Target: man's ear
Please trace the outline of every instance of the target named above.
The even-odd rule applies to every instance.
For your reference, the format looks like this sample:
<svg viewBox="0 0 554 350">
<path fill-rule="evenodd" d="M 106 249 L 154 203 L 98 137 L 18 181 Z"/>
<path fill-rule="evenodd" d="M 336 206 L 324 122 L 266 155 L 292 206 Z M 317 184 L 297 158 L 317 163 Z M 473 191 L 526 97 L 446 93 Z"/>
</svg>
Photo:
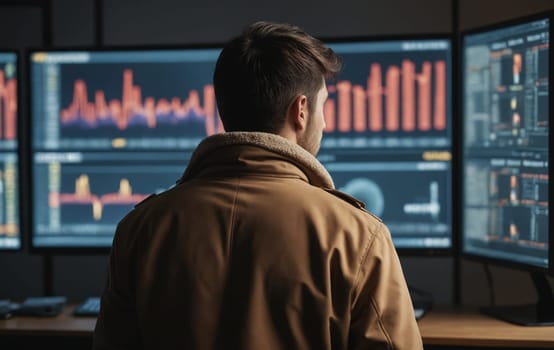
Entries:
<svg viewBox="0 0 554 350">
<path fill-rule="evenodd" d="M 288 115 L 289 120 L 291 121 L 294 126 L 295 131 L 304 131 L 306 127 L 307 123 L 308 113 L 307 104 L 307 97 L 304 95 L 299 95 L 294 99 L 289 108 Z"/>
</svg>

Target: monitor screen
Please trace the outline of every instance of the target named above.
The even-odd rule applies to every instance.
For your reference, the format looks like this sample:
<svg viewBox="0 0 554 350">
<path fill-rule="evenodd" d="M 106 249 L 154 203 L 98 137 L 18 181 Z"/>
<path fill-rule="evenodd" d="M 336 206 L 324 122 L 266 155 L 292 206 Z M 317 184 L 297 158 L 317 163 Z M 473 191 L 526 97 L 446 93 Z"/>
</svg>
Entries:
<svg viewBox="0 0 554 350">
<path fill-rule="evenodd" d="M 550 62 L 549 39 L 550 22 L 547 17 L 465 34 L 462 39 L 462 58 L 463 158 L 462 162 L 463 182 L 463 228 L 462 245 L 463 253 L 488 260 L 523 267 L 544 269 L 548 268 L 549 214 L 549 123 L 551 116 L 549 89 Z"/>
<path fill-rule="evenodd" d="M 17 70 L 17 53 L 13 52 L 0 52 L 0 250 L 5 250 L 20 249 L 21 243 L 19 224 L 18 191 L 18 154 L 17 131 L 18 105 Z"/>
<path fill-rule="evenodd" d="M 452 61 L 451 39 L 443 37 L 384 40 L 354 40 L 328 43 L 331 48 L 343 58 L 343 68 L 335 82 L 328 82 L 329 97 L 324 107 L 325 127 L 319 158 L 330 172 L 337 188 L 364 202 L 368 210 L 381 218 L 390 230 L 396 248 L 402 250 L 429 251 L 450 249 L 452 244 L 452 169 L 451 165 L 452 129 L 452 93 L 451 89 Z"/>
<path fill-rule="evenodd" d="M 186 49 L 32 52 L 30 56 L 31 86 L 33 202 L 32 219 L 32 246 L 38 248 L 110 248 L 118 221 L 138 203 L 151 194 L 160 192 L 173 186 L 184 170 L 194 147 L 205 137 L 223 130 L 218 116 L 212 82 L 213 70 L 220 50 L 213 48 Z"/>
</svg>

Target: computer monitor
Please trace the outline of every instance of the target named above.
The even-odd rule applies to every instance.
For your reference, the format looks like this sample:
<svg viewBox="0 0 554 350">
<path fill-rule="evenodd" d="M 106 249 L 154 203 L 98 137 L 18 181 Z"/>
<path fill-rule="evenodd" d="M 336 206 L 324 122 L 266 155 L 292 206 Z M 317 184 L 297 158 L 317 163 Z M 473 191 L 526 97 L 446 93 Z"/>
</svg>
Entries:
<svg viewBox="0 0 554 350">
<path fill-rule="evenodd" d="M 552 190 L 549 184 L 552 140 L 548 132 L 552 119 L 552 93 L 550 84 L 552 76 L 550 43 L 552 12 L 469 31 L 462 34 L 462 145 L 463 222 L 462 239 L 462 251 L 465 256 L 530 271 L 540 299 L 536 305 L 499 308 L 488 308 L 483 310 L 497 317 L 520 324 L 554 324 L 554 304 L 551 291 L 545 276 L 548 271 L 552 272 L 553 227 L 550 215 Z"/>
<path fill-rule="evenodd" d="M 74 252 L 79 250 L 106 251 L 111 245 L 116 226 L 120 219 L 138 203 L 150 195 L 170 188 L 181 175 L 195 146 L 205 137 L 223 130 L 217 111 L 212 81 L 213 71 L 220 49 L 203 47 L 185 48 L 34 51 L 29 53 L 31 101 L 32 227 L 31 246 L 36 251 L 53 250 Z"/>
<path fill-rule="evenodd" d="M 21 239 L 19 226 L 18 177 L 18 138 L 17 131 L 18 109 L 18 95 L 17 78 L 18 54 L 14 51 L 0 51 L 0 250 L 17 250 L 21 248 Z"/>
<path fill-rule="evenodd" d="M 390 230 L 396 249 L 403 254 L 450 253 L 452 245 L 452 42 L 450 37 L 441 35 L 415 37 L 363 38 L 332 40 L 325 41 L 343 59 L 343 68 L 336 80 L 328 83 L 329 97 L 324 106 L 325 128 L 319 158 L 333 177 L 336 188 L 349 194 L 364 202 L 368 210 L 382 219 Z"/>
</svg>

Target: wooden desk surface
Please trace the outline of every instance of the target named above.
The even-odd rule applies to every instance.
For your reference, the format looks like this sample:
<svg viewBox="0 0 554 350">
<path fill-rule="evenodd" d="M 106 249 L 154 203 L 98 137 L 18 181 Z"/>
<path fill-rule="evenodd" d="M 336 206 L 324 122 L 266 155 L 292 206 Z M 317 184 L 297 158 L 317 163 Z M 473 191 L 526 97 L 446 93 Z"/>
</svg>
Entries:
<svg viewBox="0 0 554 350">
<path fill-rule="evenodd" d="M 501 321 L 479 313 L 475 310 L 458 310 L 450 308 L 438 308 L 429 312 L 418 322 L 424 345 L 463 346 L 518 347 L 547 348 L 554 349 L 554 326 L 544 327 L 529 327 L 516 325 Z"/>
<path fill-rule="evenodd" d="M 52 336 L 84 336 L 88 337 L 92 336 L 96 322 L 96 317 L 76 317 L 71 314 L 76 305 L 68 305 L 61 314 L 55 317 L 41 317 L 15 316 L 6 320 L 0 320 L 0 336 L 5 335 L 29 335 Z"/>
<path fill-rule="evenodd" d="M 473 310 L 455 310 L 451 308 L 438 308 L 428 312 L 422 319 L 418 321 L 424 344 L 429 345 L 481 347 L 491 346 L 500 347 L 515 347 L 554 348 L 554 327 L 527 327 L 514 325 L 485 316 Z M 75 317 L 71 313 L 76 305 L 67 306 L 63 313 L 56 317 L 30 317 L 16 316 L 7 320 L 0 320 L 0 335 L 23 335 L 62 336 L 91 337 L 97 319 L 93 317 Z"/>
</svg>

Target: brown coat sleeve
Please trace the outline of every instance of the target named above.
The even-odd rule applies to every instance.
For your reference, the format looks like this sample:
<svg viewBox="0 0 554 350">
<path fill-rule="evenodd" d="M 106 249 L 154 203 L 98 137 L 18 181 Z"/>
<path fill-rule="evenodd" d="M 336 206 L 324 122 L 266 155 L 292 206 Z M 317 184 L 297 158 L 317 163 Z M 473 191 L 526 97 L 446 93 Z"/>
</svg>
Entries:
<svg viewBox="0 0 554 350">
<path fill-rule="evenodd" d="M 391 349 L 400 350 L 423 349 L 422 341 L 418 326 L 415 318 L 409 293 L 396 251 L 394 247 L 388 229 L 380 223 L 380 228 L 369 243 L 366 255 L 362 257 L 361 268 L 357 277 L 349 338 L 349 349 Z"/>
<path fill-rule="evenodd" d="M 122 237 L 126 232 L 119 226 L 116 233 L 109 260 L 109 267 L 106 285 L 102 295 L 100 313 L 95 328 L 93 340 L 93 350 L 100 350 L 131 349 L 136 349 L 140 348 L 140 341 L 135 304 L 132 290 L 134 273 L 131 267 L 131 261 L 127 247 L 123 244 L 125 239 Z"/>
</svg>

